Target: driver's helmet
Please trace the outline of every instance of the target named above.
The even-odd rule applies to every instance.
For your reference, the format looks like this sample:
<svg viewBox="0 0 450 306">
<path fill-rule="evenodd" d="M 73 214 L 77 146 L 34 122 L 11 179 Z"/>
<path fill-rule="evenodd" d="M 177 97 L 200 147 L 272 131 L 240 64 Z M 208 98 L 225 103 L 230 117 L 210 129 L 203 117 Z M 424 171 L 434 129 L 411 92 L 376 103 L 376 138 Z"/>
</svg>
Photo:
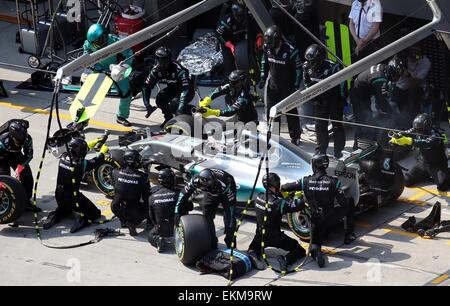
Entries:
<svg viewBox="0 0 450 306">
<path fill-rule="evenodd" d="M 161 71 L 167 71 L 169 67 L 172 60 L 172 53 L 170 49 L 164 46 L 162 46 L 157 49 L 155 53 L 156 61 L 156 62 L 158 66 Z"/>
<path fill-rule="evenodd" d="M 97 50 L 102 48 L 107 44 L 108 36 L 107 32 L 104 26 L 100 24 L 96 23 L 89 27 L 87 34 L 87 39 L 92 46 L 93 48 Z"/>
</svg>

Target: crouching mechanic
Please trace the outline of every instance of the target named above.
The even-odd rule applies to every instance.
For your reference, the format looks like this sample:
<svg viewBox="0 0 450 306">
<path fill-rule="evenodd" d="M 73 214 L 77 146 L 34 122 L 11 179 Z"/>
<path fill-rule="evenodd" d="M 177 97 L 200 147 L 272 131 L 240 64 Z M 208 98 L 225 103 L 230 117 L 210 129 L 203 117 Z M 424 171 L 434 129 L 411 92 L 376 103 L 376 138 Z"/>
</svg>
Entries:
<svg viewBox="0 0 450 306">
<path fill-rule="evenodd" d="M 281 231 L 282 218 L 284 214 L 290 213 L 302 210 L 305 206 L 302 199 L 284 199 L 280 191 L 280 177 L 274 173 L 270 173 L 263 176 L 263 186 L 268 192 L 268 200 L 267 217 L 266 221 L 266 193 L 260 193 L 256 199 L 255 204 L 257 223 L 256 234 L 249 247 L 249 255 L 252 259 L 258 269 L 264 269 L 260 262 L 260 258 L 262 251 L 262 244 L 264 241 L 264 247 L 275 247 L 288 251 L 288 254 L 284 256 L 280 255 L 277 258 L 280 264 L 281 271 L 287 271 L 287 267 L 306 255 L 306 252 L 295 239 L 288 237 L 285 233 Z"/>
<path fill-rule="evenodd" d="M 324 154 L 317 154 L 312 157 L 311 163 L 314 175 L 305 177 L 293 183 L 286 184 L 281 187 L 281 191 L 286 192 L 299 191 L 303 191 L 306 201 L 310 206 L 312 215 L 311 220 L 311 230 L 312 242 L 311 255 L 321 269 L 325 266 L 325 258 L 321 251 L 321 247 L 329 229 L 344 218 L 344 224 L 345 236 L 344 243 L 349 244 L 356 239 L 354 232 L 354 205 L 353 200 L 347 199 L 342 190 L 340 181 L 336 178 L 327 175 L 326 170 L 329 164 L 328 156 Z M 335 204 L 335 198 L 337 201 L 337 207 Z"/>
<path fill-rule="evenodd" d="M 433 128 L 432 118 L 426 113 L 417 115 L 413 122 L 413 128 L 405 132 L 398 134 L 391 138 L 390 143 L 395 145 L 404 146 L 413 146 L 418 148 L 420 152 L 420 157 L 419 162 L 408 171 L 405 175 L 405 185 L 411 187 L 421 182 L 432 179 L 437 185 L 438 191 L 447 191 L 450 187 L 450 178 L 446 153 L 446 149 L 443 138 L 439 132 Z"/>
<path fill-rule="evenodd" d="M 33 186 L 33 177 L 31 169 L 29 165 L 30 162 L 33 158 L 33 143 L 32 138 L 28 133 L 28 122 L 20 120 L 12 120 L 9 124 L 8 131 L 0 135 L 0 175 L 10 175 L 10 169 L 14 169 L 17 177 L 25 188 L 27 198 L 31 200 Z M 31 201 L 28 201 L 26 209 L 34 212 L 39 212 L 42 211 L 30 203 Z"/>
<path fill-rule="evenodd" d="M 216 89 L 210 96 L 203 99 L 199 105 L 201 109 L 200 111 L 204 117 L 214 116 L 218 117 L 222 116 L 226 117 L 230 117 L 237 114 L 238 120 L 244 123 L 253 122 L 257 123 L 258 119 L 257 112 L 251 95 L 250 94 L 250 89 L 248 77 L 245 71 L 241 70 L 235 70 L 228 76 L 229 83 Z M 226 108 L 221 110 L 209 108 L 213 100 L 225 94 L 225 100 L 227 105 Z"/>
<path fill-rule="evenodd" d="M 139 170 L 141 163 L 141 157 L 138 151 L 134 150 L 127 150 L 122 158 L 126 168 L 120 169 L 115 169 L 113 172 L 113 178 L 115 194 L 111 206 L 114 215 L 118 217 L 121 223 L 121 227 L 127 227 L 131 236 L 136 236 L 137 234 L 136 227 L 146 218 L 149 226 L 152 224 L 148 216 L 148 200 L 150 193 L 149 175 Z"/>
<path fill-rule="evenodd" d="M 96 23 L 90 26 L 87 33 L 87 39 L 83 46 L 84 54 L 87 54 L 95 52 L 120 40 L 118 36 L 112 34 L 108 34 L 104 26 Z M 118 87 L 120 95 L 120 100 L 119 109 L 117 115 L 117 123 L 127 126 L 131 126 L 130 122 L 127 120 L 129 117 L 132 98 L 130 83 L 129 79 L 126 77 L 120 81 L 115 83 Z M 91 67 L 94 71 L 99 73 L 110 72 L 110 64 L 117 64 L 133 55 L 133 52 L 130 48 L 121 53 L 109 57 L 103 60 Z M 133 60 L 130 59 L 125 62 L 125 64 L 131 65 Z"/>
<path fill-rule="evenodd" d="M 60 158 L 57 179 L 57 186 L 55 192 L 55 196 L 57 204 L 57 208 L 49 214 L 43 225 L 43 229 L 49 229 L 64 218 L 68 217 L 73 211 L 79 214 L 75 222 L 70 230 L 72 234 L 87 226 L 93 221 L 97 219 L 101 216 L 101 211 L 85 196 L 79 191 L 81 182 L 86 173 L 93 170 L 104 161 L 104 156 L 108 151 L 108 147 L 103 145 L 98 156 L 90 160 L 85 160 L 88 150 L 88 145 L 84 139 L 80 138 L 73 138 L 68 145 L 68 152 L 64 153 Z"/>
<path fill-rule="evenodd" d="M 157 248 L 158 252 L 164 252 L 168 247 L 167 238 L 174 236 L 174 213 L 176 204 L 178 199 L 179 193 L 175 188 L 175 173 L 170 169 L 164 169 L 159 172 L 158 178 L 159 186 L 156 186 L 151 189 L 151 195 L 149 199 L 149 215 L 153 221 L 154 227 L 149 231 L 148 240 L 151 245 Z"/>
<path fill-rule="evenodd" d="M 198 175 L 194 176 L 191 180 L 180 193 L 175 210 L 175 225 L 178 226 L 181 216 L 188 213 L 188 200 L 193 193 L 200 188 L 203 194 L 202 204 L 201 202 L 202 214 L 206 217 L 209 227 L 212 244 L 212 248 L 216 250 L 218 241 L 215 230 L 214 220 L 219 204 L 222 204 L 224 212 L 225 242 L 227 247 L 230 248 L 233 241 L 234 233 L 236 226 L 235 212 L 236 200 L 236 185 L 233 176 L 226 172 L 218 169 L 203 169 Z M 234 247 L 236 247 L 235 240 Z"/>
<path fill-rule="evenodd" d="M 156 85 L 160 82 L 167 84 L 167 87 L 159 91 L 156 97 L 156 103 L 163 113 L 165 120 L 162 126 L 168 121 L 173 118 L 173 115 L 190 114 L 190 110 L 188 105 L 194 96 L 194 85 L 189 75 L 188 70 L 178 63 L 172 60 L 172 53 L 170 49 L 166 47 L 160 47 L 155 51 L 156 62 L 147 77 L 142 91 L 144 104 L 147 110 L 146 119 L 150 116 L 155 109 L 150 104 L 150 100 L 151 92 Z"/>
</svg>

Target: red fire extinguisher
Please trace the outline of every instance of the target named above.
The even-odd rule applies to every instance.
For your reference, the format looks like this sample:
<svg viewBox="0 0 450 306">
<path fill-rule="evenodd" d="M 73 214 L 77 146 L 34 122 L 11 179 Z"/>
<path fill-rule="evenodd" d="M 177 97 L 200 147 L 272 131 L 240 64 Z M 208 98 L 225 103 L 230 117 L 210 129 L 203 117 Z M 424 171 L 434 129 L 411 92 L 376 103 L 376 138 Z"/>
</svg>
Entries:
<svg viewBox="0 0 450 306">
<path fill-rule="evenodd" d="M 141 30 L 145 27 L 145 21 L 143 17 L 145 12 L 141 7 L 131 5 L 122 12 L 120 16 L 115 16 L 114 21 L 116 31 L 119 37 L 124 38 Z M 142 44 L 138 44 L 132 48 L 135 53 L 145 46 Z"/>
</svg>

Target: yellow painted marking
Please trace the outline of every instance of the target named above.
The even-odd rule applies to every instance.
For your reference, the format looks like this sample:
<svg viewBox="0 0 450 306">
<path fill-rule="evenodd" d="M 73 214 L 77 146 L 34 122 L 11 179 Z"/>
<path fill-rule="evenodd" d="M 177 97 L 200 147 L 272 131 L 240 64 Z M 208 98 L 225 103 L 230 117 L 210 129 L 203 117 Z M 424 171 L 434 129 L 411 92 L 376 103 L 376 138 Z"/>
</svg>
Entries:
<svg viewBox="0 0 450 306">
<path fill-rule="evenodd" d="M 100 213 L 104 216 L 107 216 L 112 214 L 112 210 L 110 209 L 106 210 L 101 212 L 103 213 Z"/>
<path fill-rule="evenodd" d="M 111 202 L 106 200 L 100 200 L 96 202 L 97 205 L 104 206 L 110 206 L 111 204 Z"/>
<path fill-rule="evenodd" d="M 450 192 L 445 192 L 439 191 L 436 189 L 431 189 L 420 187 L 412 187 L 414 188 L 409 188 L 407 189 L 415 190 L 428 193 L 430 194 L 437 195 L 441 196 L 448 197 L 450 198 Z"/>
<path fill-rule="evenodd" d="M 40 114 L 49 115 L 50 113 L 49 111 L 42 109 L 34 108 L 25 106 L 15 105 L 11 103 L 7 102 L 0 102 L 0 106 L 31 112 Z M 132 131 L 132 129 L 130 128 L 124 127 L 119 125 L 106 123 L 100 121 L 92 120 L 92 119 L 89 121 L 89 125 L 95 125 L 104 128 L 117 131 L 128 132 Z M 71 122 L 72 122 L 72 119 L 70 115 L 60 113 L 60 117 Z M 53 112 L 53 115 L 56 115 L 56 112 Z"/>
<path fill-rule="evenodd" d="M 370 224 L 362 223 L 357 222 L 356 224 L 355 222 L 355 225 L 361 227 L 366 228 L 370 228 L 371 226 Z"/>
<path fill-rule="evenodd" d="M 395 229 L 384 228 L 383 231 L 387 233 L 391 233 L 400 235 L 413 238 L 421 237 L 417 234 L 408 232 Z"/>
<path fill-rule="evenodd" d="M 400 198 L 399 197 L 398 202 L 402 203 L 415 205 L 420 206 L 422 207 L 427 205 L 427 202 L 425 201 L 418 201 L 420 200 L 411 201 L 407 198 Z"/>
<path fill-rule="evenodd" d="M 449 245 L 450 245 L 450 241 L 446 243 L 448 244 Z"/>
<path fill-rule="evenodd" d="M 439 277 L 433 280 L 432 283 L 437 285 L 438 284 L 442 283 L 444 281 L 449 278 L 449 275 L 445 274 L 443 275 L 442 275 Z"/>
<path fill-rule="evenodd" d="M 429 193 L 426 191 L 421 191 L 412 196 L 408 198 L 407 197 L 408 201 L 412 201 L 413 202 L 423 197 Z"/>
</svg>

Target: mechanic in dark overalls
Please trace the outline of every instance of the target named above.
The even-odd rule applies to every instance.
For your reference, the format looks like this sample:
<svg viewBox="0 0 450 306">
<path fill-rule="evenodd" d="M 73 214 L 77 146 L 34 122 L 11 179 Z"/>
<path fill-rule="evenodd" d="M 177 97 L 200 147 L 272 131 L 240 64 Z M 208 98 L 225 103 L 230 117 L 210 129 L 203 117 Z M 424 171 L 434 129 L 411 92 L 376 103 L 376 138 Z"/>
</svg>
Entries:
<svg viewBox="0 0 450 306">
<path fill-rule="evenodd" d="M 68 144 L 69 151 L 64 153 L 60 158 L 57 179 L 57 186 L 55 192 L 55 196 L 57 204 L 57 208 L 49 214 L 43 225 L 43 229 L 49 229 L 55 224 L 61 221 L 61 219 L 68 217 L 73 211 L 79 214 L 75 222 L 70 230 L 71 234 L 91 224 L 89 223 L 101 217 L 101 212 L 89 199 L 80 192 L 80 185 L 86 173 L 91 171 L 101 164 L 104 160 L 104 156 L 108 151 L 107 146 L 103 145 L 98 156 L 90 160 L 85 160 L 88 150 L 88 145 L 84 139 L 80 138 L 73 138 Z"/>
<path fill-rule="evenodd" d="M 388 101 L 391 83 L 398 81 L 404 72 L 404 65 L 400 59 L 395 58 L 386 65 L 380 64 L 373 66 L 368 70 L 362 73 L 356 78 L 351 94 L 351 100 L 355 117 L 357 123 L 372 125 L 382 125 L 386 120 L 390 118 L 392 114 L 392 109 Z M 375 136 L 370 128 L 357 127 L 355 133 L 355 138 L 354 149 L 357 149 L 357 138 L 377 140 Z M 376 106 L 381 113 L 384 119 L 377 123 L 371 111 L 371 96 L 375 96 Z"/>
<path fill-rule="evenodd" d="M 190 110 L 187 106 L 194 97 L 194 85 L 189 75 L 189 71 L 180 64 L 172 60 L 172 53 L 170 49 L 166 47 L 160 47 L 155 51 L 156 62 L 150 71 L 146 79 L 142 91 L 144 104 L 147 110 L 146 119 L 152 114 L 155 108 L 150 105 L 150 100 L 151 92 L 156 85 L 160 82 L 165 83 L 167 87 L 159 91 L 156 97 L 156 105 L 163 112 L 165 120 L 162 126 L 175 115 L 184 114 L 190 114 Z"/>
<path fill-rule="evenodd" d="M 236 200 L 236 184 L 233 177 L 228 173 L 222 170 L 210 168 L 202 170 L 198 175 L 194 176 L 181 192 L 175 210 L 175 225 L 179 224 L 180 217 L 188 213 L 188 201 L 191 195 L 198 189 L 202 192 L 203 198 L 200 204 L 202 209 L 202 213 L 206 218 L 209 226 L 213 249 L 217 248 L 218 240 L 216 236 L 215 229 L 214 220 L 219 204 L 222 204 L 224 212 L 225 242 L 229 249 L 233 241 L 233 237 L 236 226 L 235 212 Z"/>
<path fill-rule="evenodd" d="M 229 83 L 215 89 L 209 97 L 205 97 L 200 103 L 199 105 L 204 111 L 202 115 L 205 117 L 212 116 L 221 117 L 219 116 L 230 117 L 237 114 L 238 120 L 244 123 L 253 122 L 257 123 L 258 119 L 257 113 L 252 95 L 250 93 L 249 80 L 246 72 L 242 70 L 235 70 L 228 76 Z M 222 109 L 211 109 L 209 107 L 213 100 L 224 95 L 225 95 L 226 108 Z"/>
<path fill-rule="evenodd" d="M 149 224 L 152 224 L 148 217 L 148 200 L 150 193 L 149 175 L 139 170 L 141 166 L 141 157 L 138 151 L 134 150 L 127 150 L 122 158 L 125 165 L 124 169 L 116 169 L 113 171 L 114 189 L 115 191 L 114 198 L 111 204 L 112 213 L 119 218 L 122 227 L 127 227 L 131 236 L 136 236 L 137 234 L 136 227 L 145 219 L 147 219 Z"/>
<path fill-rule="evenodd" d="M 314 175 L 304 177 L 296 182 L 283 185 L 281 188 L 282 192 L 303 191 L 305 199 L 311 209 L 312 216 L 311 219 L 311 230 L 312 242 L 311 255 L 317 262 L 320 268 L 323 268 L 325 264 L 325 259 L 321 249 L 322 244 L 330 228 L 344 218 L 344 224 L 345 236 L 344 243 L 349 244 L 356 239 L 354 232 L 354 201 L 347 198 L 341 188 L 341 184 L 339 180 L 326 174 L 326 170 L 329 164 L 328 156 L 323 154 L 317 154 L 312 157 L 311 162 Z M 334 205 L 336 199 L 338 206 Z"/>
<path fill-rule="evenodd" d="M 28 133 L 28 122 L 21 120 L 13 120 L 9 122 L 8 131 L 0 135 L 0 175 L 10 175 L 10 169 L 14 169 L 17 177 L 25 188 L 27 198 L 31 200 L 33 185 L 33 177 L 31 169 L 29 165 L 30 162 L 33 158 L 33 143 L 32 138 Z M 37 208 L 28 201 L 26 209 L 34 212 L 40 212 L 41 210 Z"/>
<path fill-rule="evenodd" d="M 305 56 L 306 61 L 303 66 L 303 77 L 305 89 L 310 87 L 338 72 L 341 68 L 339 64 L 327 59 L 327 53 L 325 49 L 317 44 L 313 44 L 306 49 Z M 342 121 L 346 95 L 346 84 L 345 82 L 322 94 L 313 100 L 314 106 L 314 116 L 326 119 Z M 316 120 L 315 124 L 315 128 L 317 139 L 316 153 L 326 154 L 329 143 L 328 121 L 322 120 Z M 343 124 L 339 122 L 332 122 L 333 129 L 334 151 L 334 156 L 338 158 L 342 157 L 342 151 L 345 146 L 345 132 Z"/>
<path fill-rule="evenodd" d="M 255 205 L 257 224 L 256 233 L 249 247 L 249 254 L 258 269 L 263 268 L 259 264 L 262 251 L 261 243 L 264 242 L 265 247 L 274 247 L 282 249 L 289 252 L 285 256 L 279 255 L 277 258 L 281 266 L 281 271 L 286 271 L 287 267 L 306 255 L 306 251 L 301 247 L 297 240 L 291 238 L 281 231 L 282 219 L 284 214 L 300 211 L 306 206 L 302 199 L 284 199 L 280 191 L 281 183 L 280 177 L 274 173 L 270 173 L 263 176 L 263 186 L 269 192 L 268 199 L 267 219 L 265 222 L 266 212 L 266 193 L 260 193 L 255 200 Z M 262 233 L 263 229 L 265 232 L 264 236 Z"/>
<path fill-rule="evenodd" d="M 149 200 L 149 213 L 154 225 L 148 235 L 148 240 L 152 246 L 156 247 L 159 252 L 164 252 L 168 247 L 167 238 L 174 236 L 174 213 L 179 194 L 179 190 L 176 190 L 175 185 L 175 181 L 176 179 L 175 174 L 172 169 L 166 168 L 159 171 L 158 180 L 159 186 L 152 187 L 150 192 L 151 194 Z"/>
<path fill-rule="evenodd" d="M 223 54 L 224 58 L 224 66 L 227 68 L 232 68 L 225 70 L 228 72 L 233 70 L 235 66 L 234 47 L 237 43 L 241 41 L 246 39 L 247 31 L 247 12 L 246 8 L 236 2 L 231 5 L 230 13 L 225 15 L 219 22 L 216 29 L 216 35 L 219 39 L 222 45 Z"/>
<path fill-rule="evenodd" d="M 436 183 L 438 191 L 447 191 L 450 187 L 450 177 L 448 167 L 448 159 L 445 146 L 442 135 L 433 127 L 432 118 L 426 113 L 417 115 L 413 122 L 413 128 L 392 137 L 390 143 L 402 146 L 413 146 L 419 148 L 420 156 L 418 163 L 411 168 L 405 175 L 405 185 L 411 187 L 421 182 L 431 179 Z"/>
<path fill-rule="evenodd" d="M 261 63 L 261 80 L 259 84 L 260 90 L 264 87 L 269 71 L 270 75 L 267 87 L 267 95 L 266 99 L 267 113 L 267 121 L 269 118 L 269 112 L 272 107 L 299 89 L 302 77 L 302 64 L 298 50 L 292 46 L 289 42 L 285 40 L 281 31 L 277 26 L 270 26 L 264 34 L 264 52 Z M 296 145 L 299 145 L 301 136 L 300 121 L 298 117 L 298 112 L 296 107 L 288 113 L 295 116 L 287 116 L 288 125 L 291 142 Z M 276 121 L 280 123 L 280 116 Z"/>
</svg>

